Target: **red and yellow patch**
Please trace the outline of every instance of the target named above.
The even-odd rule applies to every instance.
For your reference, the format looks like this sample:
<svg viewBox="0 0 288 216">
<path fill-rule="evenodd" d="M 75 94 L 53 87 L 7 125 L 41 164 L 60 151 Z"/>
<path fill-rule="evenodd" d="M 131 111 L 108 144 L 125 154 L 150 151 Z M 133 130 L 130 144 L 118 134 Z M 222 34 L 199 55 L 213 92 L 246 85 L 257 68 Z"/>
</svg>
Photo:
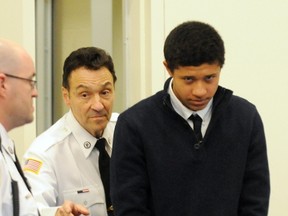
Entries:
<svg viewBox="0 0 288 216">
<path fill-rule="evenodd" d="M 34 173 L 37 174 L 39 173 L 40 169 L 41 168 L 43 163 L 41 163 L 43 162 L 35 159 L 29 158 L 25 161 L 25 163 L 23 169 L 25 171 L 29 171 Z"/>
</svg>

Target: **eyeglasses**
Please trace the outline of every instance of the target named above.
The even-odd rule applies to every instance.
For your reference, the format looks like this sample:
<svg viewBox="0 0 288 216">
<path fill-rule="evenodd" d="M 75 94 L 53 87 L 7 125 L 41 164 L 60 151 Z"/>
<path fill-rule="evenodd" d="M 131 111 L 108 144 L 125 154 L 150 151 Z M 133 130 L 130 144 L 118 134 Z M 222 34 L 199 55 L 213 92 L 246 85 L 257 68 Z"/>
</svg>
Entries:
<svg viewBox="0 0 288 216">
<path fill-rule="evenodd" d="M 37 81 L 32 79 L 25 78 L 17 76 L 16 76 L 9 74 L 3 73 L 8 77 L 9 77 L 18 79 L 26 81 L 28 81 L 33 89 L 36 88 Z"/>
</svg>

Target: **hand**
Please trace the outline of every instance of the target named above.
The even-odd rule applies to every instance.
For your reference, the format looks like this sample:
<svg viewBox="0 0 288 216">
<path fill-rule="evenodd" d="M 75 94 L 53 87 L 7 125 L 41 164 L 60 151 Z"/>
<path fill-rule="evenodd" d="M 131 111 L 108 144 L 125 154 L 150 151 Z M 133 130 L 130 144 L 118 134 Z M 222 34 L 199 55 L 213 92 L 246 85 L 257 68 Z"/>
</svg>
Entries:
<svg viewBox="0 0 288 216">
<path fill-rule="evenodd" d="M 65 201 L 63 205 L 57 209 L 55 216 L 72 216 L 89 215 L 89 211 L 83 206 L 78 204 L 76 204 L 70 201 Z"/>
</svg>

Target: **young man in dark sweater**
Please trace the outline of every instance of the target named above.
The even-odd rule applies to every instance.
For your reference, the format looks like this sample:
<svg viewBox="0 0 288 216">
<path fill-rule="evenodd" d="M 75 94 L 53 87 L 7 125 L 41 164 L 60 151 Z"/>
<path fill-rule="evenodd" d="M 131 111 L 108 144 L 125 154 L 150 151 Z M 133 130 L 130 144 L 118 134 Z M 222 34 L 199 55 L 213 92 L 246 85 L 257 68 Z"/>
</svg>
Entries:
<svg viewBox="0 0 288 216">
<path fill-rule="evenodd" d="M 221 69 L 224 65 L 225 53 L 223 40 L 213 27 L 204 23 L 192 21 L 183 23 L 172 30 L 166 39 L 164 47 L 165 60 L 164 64 L 171 77 L 165 83 L 164 90 L 138 103 L 121 114 L 116 125 L 111 163 L 111 178 L 112 200 L 116 216 L 235 216 L 267 216 L 270 191 L 269 172 L 265 136 L 262 121 L 255 106 L 246 100 L 232 94 L 232 91 L 218 85 Z"/>
</svg>

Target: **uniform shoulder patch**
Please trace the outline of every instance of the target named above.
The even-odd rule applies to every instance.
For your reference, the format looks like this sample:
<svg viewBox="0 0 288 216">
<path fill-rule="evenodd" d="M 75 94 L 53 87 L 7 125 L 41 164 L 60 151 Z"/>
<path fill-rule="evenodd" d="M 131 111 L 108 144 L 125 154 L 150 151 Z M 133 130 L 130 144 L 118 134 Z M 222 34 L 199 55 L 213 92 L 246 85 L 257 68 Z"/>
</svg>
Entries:
<svg viewBox="0 0 288 216">
<path fill-rule="evenodd" d="M 37 174 L 39 173 L 40 169 L 41 168 L 43 163 L 41 163 L 43 162 L 32 158 L 28 158 L 25 162 L 23 169 L 25 171 L 29 171 L 34 173 Z"/>
</svg>

